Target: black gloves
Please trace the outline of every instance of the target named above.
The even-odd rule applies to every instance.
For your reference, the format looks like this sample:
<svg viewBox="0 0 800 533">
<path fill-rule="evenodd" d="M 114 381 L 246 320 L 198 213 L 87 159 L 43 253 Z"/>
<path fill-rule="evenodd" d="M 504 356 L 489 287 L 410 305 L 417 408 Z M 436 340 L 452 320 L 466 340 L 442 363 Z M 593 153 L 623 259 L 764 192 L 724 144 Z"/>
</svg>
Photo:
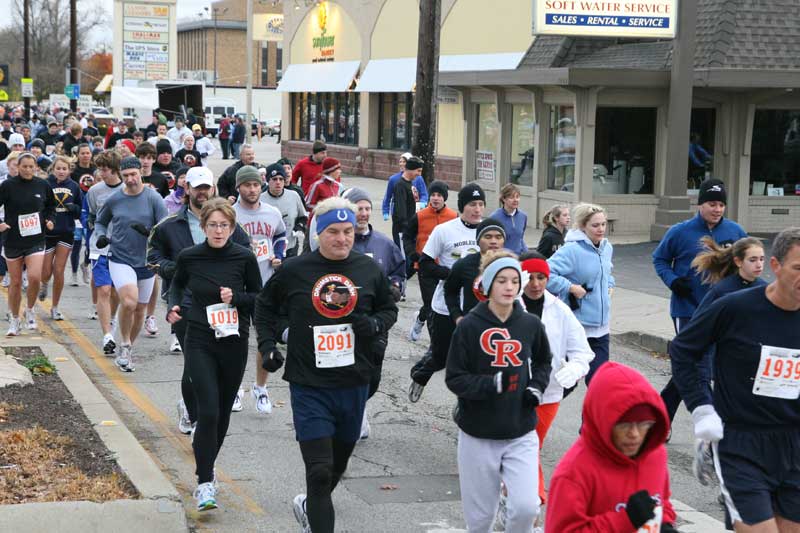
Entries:
<svg viewBox="0 0 800 533">
<path fill-rule="evenodd" d="M 525 406 L 532 409 L 540 405 L 542 400 L 542 392 L 535 388 L 529 386 L 524 390 L 523 395 L 523 402 Z"/>
<path fill-rule="evenodd" d="M 105 248 L 109 245 L 110 242 L 106 235 L 102 235 L 100 236 L 99 236 L 96 242 L 96 247 L 100 249 Z"/>
<path fill-rule="evenodd" d="M 654 510 L 657 502 L 652 498 L 646 490 L 642 490 L 631 495 L 628 500 L 626 507 L 626 512 L 634 528 L 638 529 L 648 521 L 654 518 L 655 514 Z"/>
<path fill-rule="evenodd" d="M 374 317 L 369 316 L 362 313 L 353 313 L 351 315 L 353 331 L 356 335 L 370 337 L 378 335 L 382 329 L 382 325 L 380 320 Z"/>
<path fill-rule="evenodd" d="M 143 225 L 139 223 L 133 223 L 130 227 L 138 233 L 146 237 L 149 237 L 150 231 L 150 230 Z"/>
<path fill-rule="evenodd" d="M 416 252 L 414 252 L 408 256 L 409 260 L 413 263 L 418 263 L 420 259 L 420 254 Z"/>
<path fill-rule="evenodd" d="M 692 291 L 691 282 L 688 277 L 679 277 L 674 280 L 670 286 L 671 291 L 679 297 L 683 298 L 687 298 L 692 295 Z"/>
<path fill-rule="evenodd" d="M 274 373 L 282 367 L 285 360 L 284 356 L 276 347 L 261 355 L 262 357 L 262 368 L 270 373 Z"/>
<path fill-rule="evenodd" d="M 389 288 L 390 290 L 391 295 L 395 302 L 399 302 L 400 301 L 402 297 L 402 293 L 400 287 L 394 284 L 390 284 Z"/>
<path fill-rule="evenodd" d="M 506 392 L 512 392 L 517 390 L 519 386 L 519 374 L 518 374 L 512 370 L 508 370 L 504 371 L 499 371 L 493 376 L 497 394 L 502 394 Z"/>
</svg>

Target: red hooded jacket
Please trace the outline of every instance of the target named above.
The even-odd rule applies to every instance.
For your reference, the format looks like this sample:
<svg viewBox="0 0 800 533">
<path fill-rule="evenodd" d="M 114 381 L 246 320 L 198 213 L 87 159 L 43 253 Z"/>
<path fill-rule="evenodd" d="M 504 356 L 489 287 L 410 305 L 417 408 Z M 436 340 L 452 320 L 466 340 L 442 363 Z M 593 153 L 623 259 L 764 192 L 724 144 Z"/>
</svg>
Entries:
<svg viewBox="0 0 800 533">
<path fill-rule="evenodd" d="M 545 529 L 545 533 L 635 533 L 635 529 L 624 509 L 629 497 L 640 490 L 646 490 L 655 498 L 661 501 L 663 508 L 663 523 L 675 524 L 676 515 L 670 500 L 670 485 L 665 444 L 669 426 L 669 419 L 663 402 L 658 393 L 639 372 L 622 364 L 610 362 L 603 365 L 594 376 L 583 403 L 583 424 L 580 436 L 558 464 L 551 480 Z M 628 458 L 615 448 L 611 439 L 613 426 L 630 408 L 640 404 L 650 404 L 658 413 L 655 426 L 651 429 L 639 455 L 634 458 Z"/>
</svg>

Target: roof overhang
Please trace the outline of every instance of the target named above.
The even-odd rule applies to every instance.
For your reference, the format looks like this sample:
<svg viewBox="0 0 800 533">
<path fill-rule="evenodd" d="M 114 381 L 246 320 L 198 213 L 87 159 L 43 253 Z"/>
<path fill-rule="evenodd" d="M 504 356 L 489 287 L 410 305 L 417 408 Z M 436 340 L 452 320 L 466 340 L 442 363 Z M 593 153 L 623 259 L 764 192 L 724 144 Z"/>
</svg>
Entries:
<svg viewBox="0 0 800 533">
<path fill-rule="evenodd" d="M 730 89 L 753 89 L 758 88 L 791 89 L 800 88 L 800 70 L 741 69 L 719 68 L 712 68 L 708 69 L 695 69 L 694 83 L 695 87 L 712 87 Z"/>
<path fill-rule="evenodd" d="M 283 75 L 277 88 L 277 92 L 344 92 L 349 90 L 360 66 L 360 61 L 344 61 L 342 62 L 329 62 L 306 64 L 291 64 Z"/>
<path fill-rule="evenodd" d="M 401 93 L 413 91 L 415 86 L 417 62 L 417 58 L 395 58 L 391 59 L 374 59 L 369 61 L 358 81 L 355 91 L 360 92 L 396 92 Z"/>
<path fill-rule="evenodd" d="M 657 87 L 668 86 L 670 73 L 666 71 L 603 69 L 540 68 L 542 69 L 528 69 L 439 73 L 439 84 L 445 86 L 529 86 L 533 85 L 572 86 Z"/>
</svg>

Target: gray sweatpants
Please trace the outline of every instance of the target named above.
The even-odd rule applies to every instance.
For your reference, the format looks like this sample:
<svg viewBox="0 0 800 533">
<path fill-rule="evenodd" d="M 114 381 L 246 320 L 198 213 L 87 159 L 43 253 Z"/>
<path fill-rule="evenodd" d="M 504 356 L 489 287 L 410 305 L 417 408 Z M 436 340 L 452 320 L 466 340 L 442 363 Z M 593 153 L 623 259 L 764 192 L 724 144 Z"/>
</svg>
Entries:
<svg viewBox="0 0 800 533">
<path fill-rule="evenodd" d="M 462 505 L 467 528 L 470 533 L 487 533 L 492 531 L 499 502 L 502 481 L 508 490 L 506 533 L 526 533 L 532 531 L 533 524 L 540 511 L 538 491 L 538 457 L 539 441 L 535 430 L 517 439 L 499 440 L 475 438 L 459 430 L 458 451 L 458 462 Z"/>
</svg>

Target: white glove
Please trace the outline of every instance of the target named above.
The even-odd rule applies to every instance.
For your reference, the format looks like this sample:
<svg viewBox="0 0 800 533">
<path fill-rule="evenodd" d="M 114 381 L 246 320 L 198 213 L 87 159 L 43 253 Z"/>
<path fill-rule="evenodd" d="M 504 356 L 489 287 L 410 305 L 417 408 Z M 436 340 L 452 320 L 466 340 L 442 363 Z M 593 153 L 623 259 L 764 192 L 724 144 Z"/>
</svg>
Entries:
<svg viewBox="0 0 800 533">
<path fill-rule="evenodd" d="M 564 388 L 571 388 L 575 386 L 578 381 L 584 374 L 581 367 L 576 363 L 567 362 L 562 368 L 555 373 L 554 378 L 559 385 Z"/>
<path fill-rule="evenodd" d="M 723 423 L 712 405 L 708 404 L 697 407 L 692 413 L 695 437 L 704 441 L 711 442 L 717 442 L 723 438 Z"/>
<path fill-rule="evenodd" d="M 304 232 L 299 230 L 296 230 L 292 232 L 292 234 L 297 241 L 302 240 L 304 236 Z"/>
</svg>

